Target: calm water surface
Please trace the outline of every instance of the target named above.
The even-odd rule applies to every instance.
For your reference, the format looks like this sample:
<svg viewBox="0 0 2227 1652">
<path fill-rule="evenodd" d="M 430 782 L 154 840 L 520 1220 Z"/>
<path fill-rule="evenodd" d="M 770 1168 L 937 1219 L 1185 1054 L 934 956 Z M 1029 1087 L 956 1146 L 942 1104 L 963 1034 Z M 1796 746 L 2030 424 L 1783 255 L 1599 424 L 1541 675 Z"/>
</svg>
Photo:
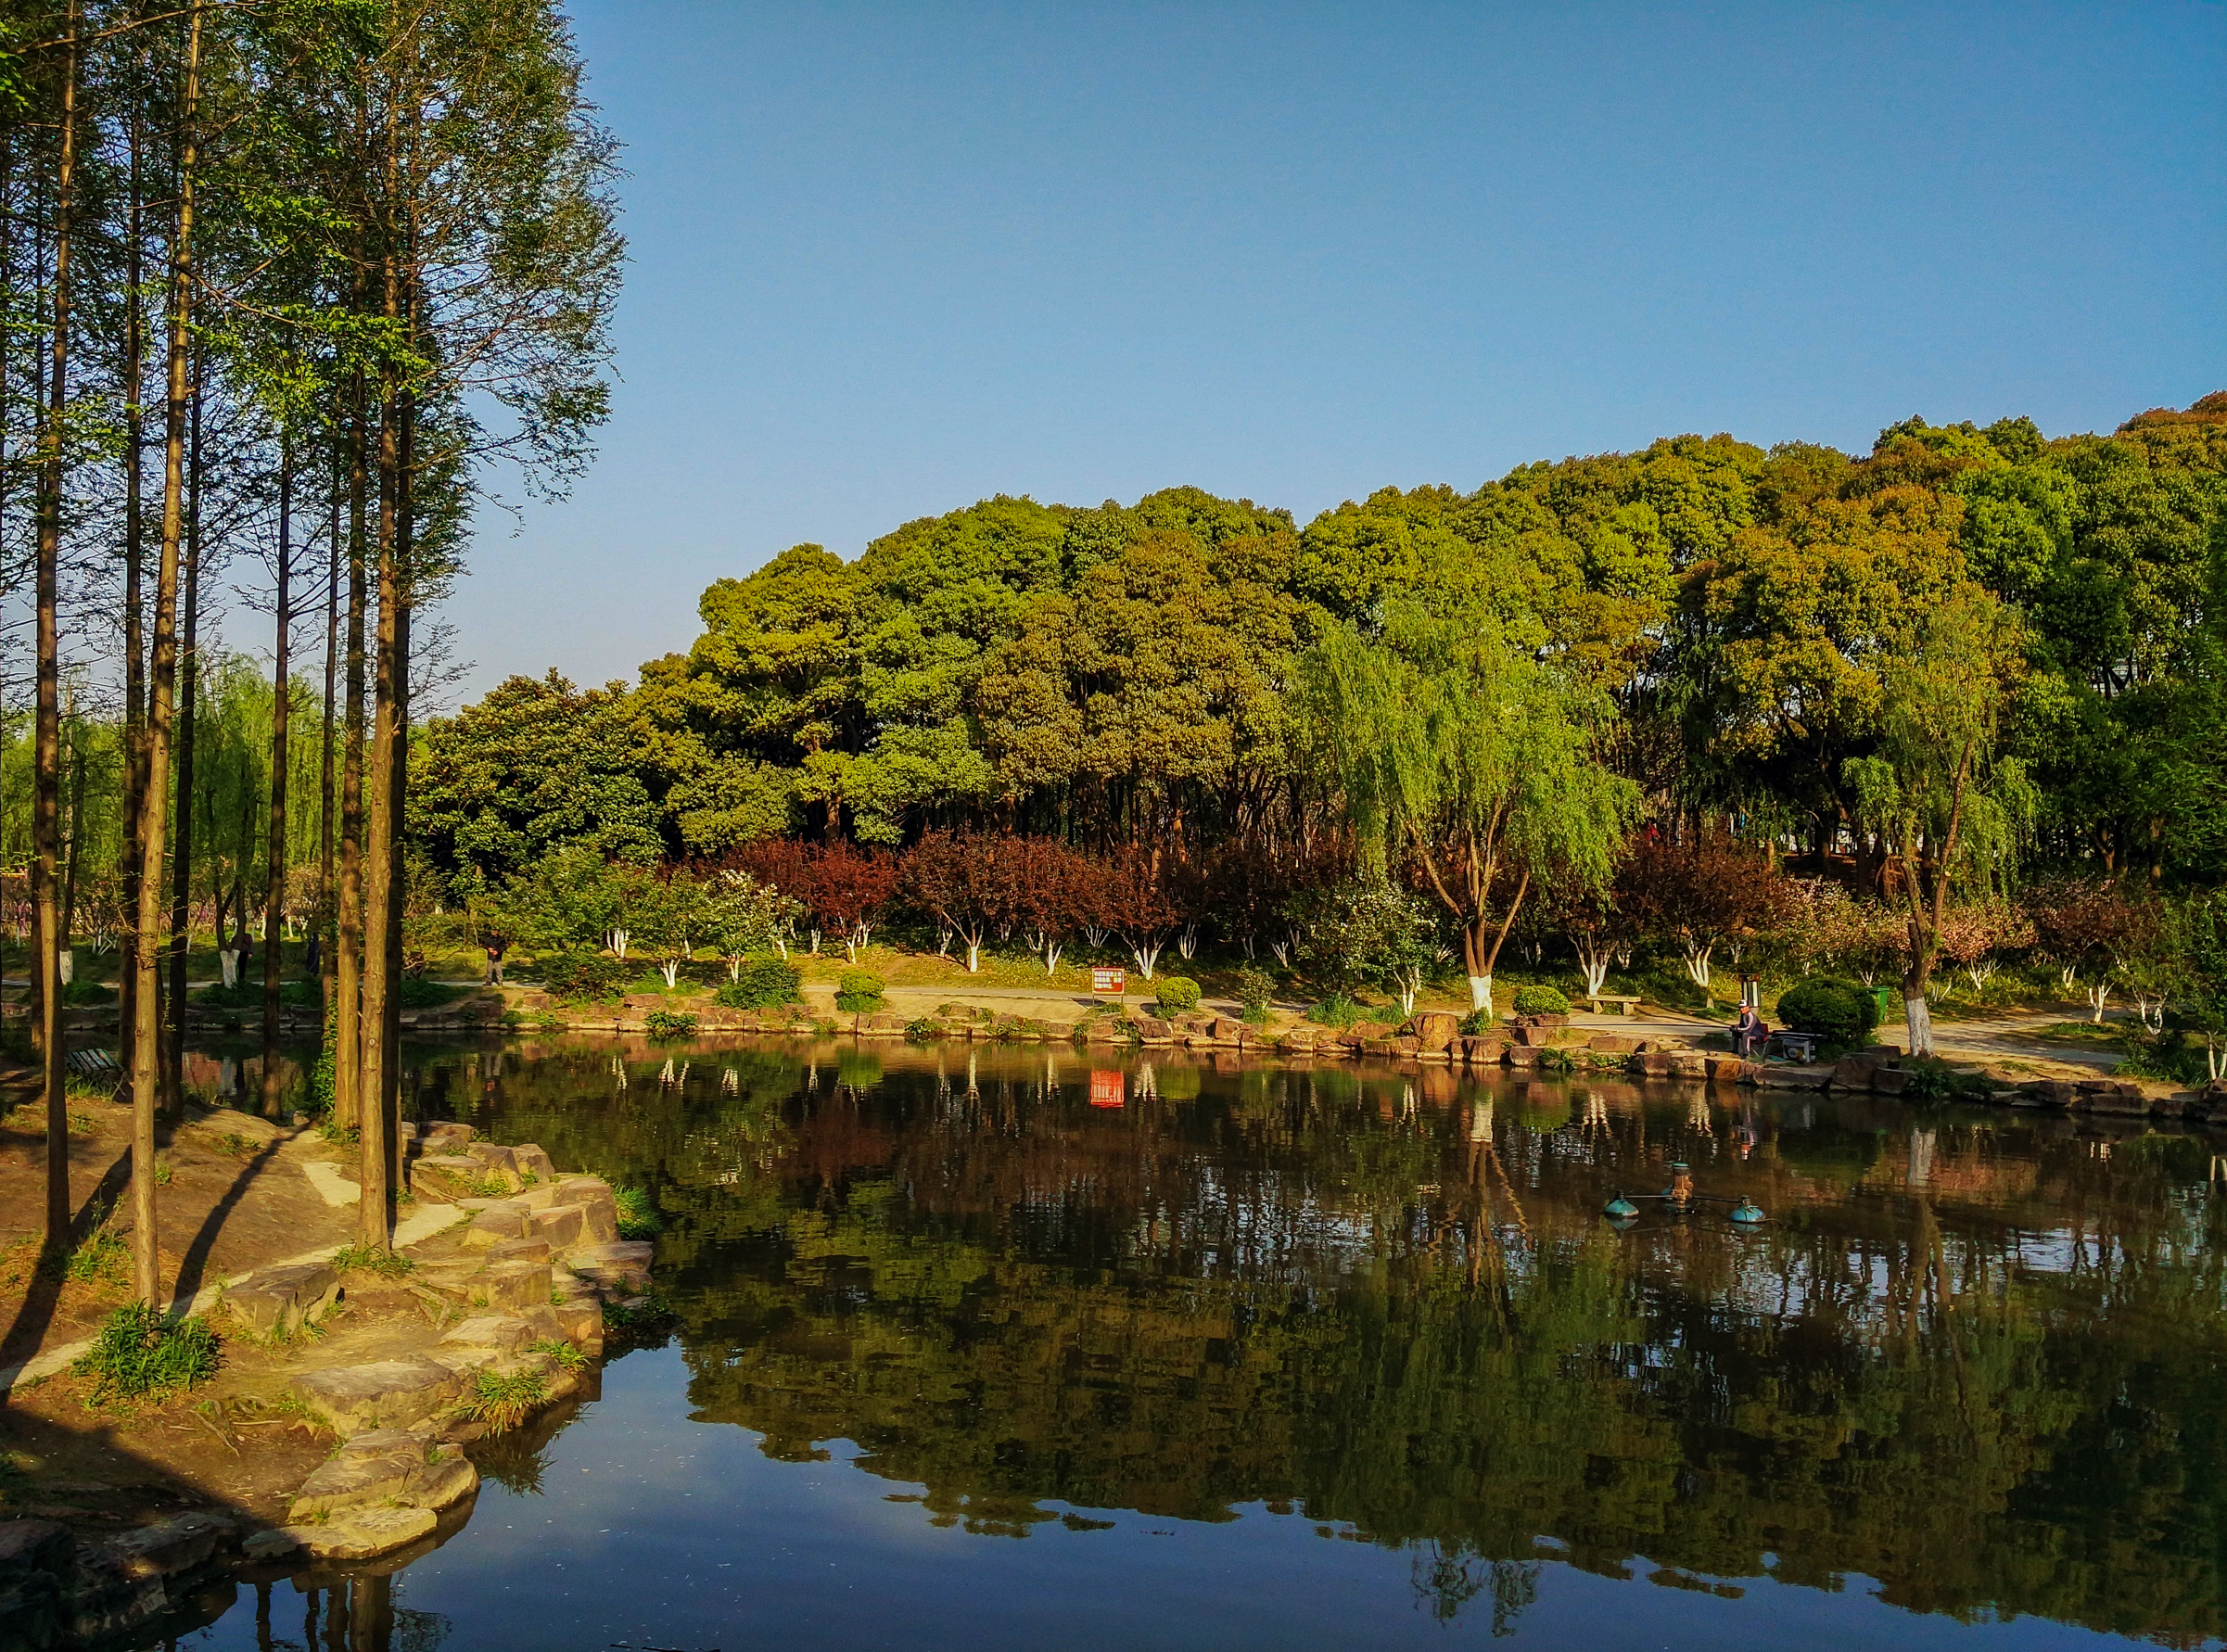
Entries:
<svg viewBox="0 0 2227 1652">
<path fill-rule="evenodd" d="M 2076 1647 L 2127 1636 L 2181 1646 L 2216 1643 L 2227 1620 L 2227 1354 L 2220 1241 L 2227 1195 L 2200 1137 L 2079 1134 L 2064 1120 L 1657 1087 L 1079 1057 L 1066 1048 L 696 1048 L 674 1054 L 601 1043 L 415 1052 L 412 1105 L 650 1189 L 665 1217 L 656 1272 L 677 1315 L 669 1338 L 611 1362 L 597 1398 L 495 1453 L 469 1525 L 393 1578 L 252 1588 L 182 1646 L 514 1649 L 1443 1647 L 1503 1639 L 1540 1647 Z M 1597 1214 L 1610 1192 L 1661 1188 L 1670 1160 L 1690 1162 L 1702 1193 L 1755 1198 L 1772 1216 L 1762 1231 L 1649 1212 L 1622 1233 Z"/>
</svg>

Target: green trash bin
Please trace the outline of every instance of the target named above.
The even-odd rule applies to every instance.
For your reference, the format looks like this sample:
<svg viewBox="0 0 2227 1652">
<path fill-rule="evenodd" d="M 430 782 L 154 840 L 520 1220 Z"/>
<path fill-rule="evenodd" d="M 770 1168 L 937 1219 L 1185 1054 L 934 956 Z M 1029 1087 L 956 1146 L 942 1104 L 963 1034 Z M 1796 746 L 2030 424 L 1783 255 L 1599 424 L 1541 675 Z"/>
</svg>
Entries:
<svg viewBox="0 0 2227 1652">
<path fill-rule="evenodd" d="M 1877 986 L 1874 991 L 1879 1023 L 1885 1025 L 1894 1019 L 1899 1008 L 1895 1000 L 1895 989 L 1885 986 Z"/>
</svg>

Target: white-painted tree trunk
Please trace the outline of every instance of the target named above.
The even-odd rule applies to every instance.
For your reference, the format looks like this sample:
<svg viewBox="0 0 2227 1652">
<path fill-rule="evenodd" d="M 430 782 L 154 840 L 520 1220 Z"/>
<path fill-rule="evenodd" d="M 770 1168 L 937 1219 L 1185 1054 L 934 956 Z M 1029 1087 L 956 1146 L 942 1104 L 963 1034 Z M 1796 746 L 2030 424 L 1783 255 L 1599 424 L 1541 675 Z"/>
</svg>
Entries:
<svg viewBox="0 0 2227 1652">
<path fill-rule="evenodd" d="M 1906 996 L 1904 1001 L 1906 1027 L 1910 1055 L 1933 1056 L 1935 1050 L 1929 1006 L 1921 993 L 1915 998 Z"/>
<path fill-rule="evenodd" d="M 1713 945 L 1697 946 L 1691 942 L 1685 945 L 1686 966 L 1691 980 L 1705 990 L 1711 986 Z"/>
<path fill-rule="evenodd" d="M 1473 1011 L 1482 1011 L 1489 1015 L 1494 1012 L 1493 975 L 1487 974 L 1470 974 L 1467 978 Z"/>
<path fill-rule="evenodd" d="M 682 961 L 676 958 L 663 960 L 658 966 L 668 990 L 673 989 L 677 985 L 677 976 Z"/>
<path fill-rule="evenodd" d="M 743 958 L 741 954 L 731 954 L 725 959 L 730 984 L 739 983 L 739 977 Z"/>
<path fill-rule="evenodd" d="M 980 968 L 980 945 L 978 940 L 970 939 L 967 944 L 967 952 L 966 968 L 969 972 L 978 972 Z"/>
<path fill-rule="evenodd" d="M 1404 1016 L 1413 1015 L 1415 1003 L 1421 984 L 1419 971 L 1406 971 L 1396 975 L 1394 983 Z"/>
<path fill-rule="evenodd" d="M 623 960 L 628 957 L 630 939 L 630 933 L 625 928 L 614 928 L 609 934 L 609 943 L 610 948 L 617 958 Z"/>
<path fill-rule="evenodd" d="M 1154 979 L 1154 972 L 1164 943 L 1157 941 L 1131 943 L 1131 956 L 1142 979 L 1148 983 Z"/>
<path fill-rule="evenodd" d="M 1610 960 L 1605 951 L 1593 945 L 1588 937 L 1572 936 L 1573 947 L 1588 997 L 1598 995 L 1604 988 Z"/>
<path fill-rule="evenodd" d="M 1187 924 L 1177 934 L 1176 944 L 1179 956 L 1186 961 L 1190 960 L 1195 955 L 1198 941 L 1197 927 L 1195 923 Z"/>
<path fill-rule="evenodd" d="M 64 947 L 57 949 L 57 959 L 59 982 L 65 987 L 74 983 L 74 951 L 72 947 Z"/>
<path fill-rule="evenodd" d="M 1056 939 L 1048 938 L 1043 945 L 1042 950 L 1048 975 L 1055 972 L 1060 959 L 1063 951 L 1063 945 Z"/>
<path fill-rule="evenodd" d="M 2092 1024 L 2101 1024 L 2104 1019 L 2104 1011 L 2112 991 L 2111 985 L 2107 978 L 2090 985 L 2085 990 L 2085 995 L 2092 1007 Z"/>
</svg>

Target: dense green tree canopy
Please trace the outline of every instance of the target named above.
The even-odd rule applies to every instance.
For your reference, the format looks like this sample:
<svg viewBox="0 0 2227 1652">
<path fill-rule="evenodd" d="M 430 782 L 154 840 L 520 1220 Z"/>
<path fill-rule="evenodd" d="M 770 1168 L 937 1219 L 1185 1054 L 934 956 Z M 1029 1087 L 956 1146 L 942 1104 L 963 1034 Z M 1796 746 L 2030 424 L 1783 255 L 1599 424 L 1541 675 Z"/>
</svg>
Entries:
<svg viewBox="0 0 2227 1652">
<path fill-rule="evenodd" d="M 2143 413 L 2111 435 L 2045 438 L 2030 420 L 1890 426 L 1867 455 L 1686 435 L 1633 452 L 1527 464 L 1475 489 L 1386 488 L 1297 527 L 1288 514 L 1183 488 L 1085 509 L 1002 496 L 897 528 L 851 562 L 808 544 L 706 591 L 695 643 L 645 667 L 640 687 L 579 697 L 578 739 L 527 733 L 569 690 L 512 684 L 425 736 L 423 829 L 439 864 L 455 871 L 581 835 L 625 852 L 703 857 L 782 831 L 894 845 L 937 826 L 1043 831 L 1094 848 L 1150 843 L 1196 865 L 1240 842 L 1301 853 L 1348 810 L 1350 775 L 1299 736 L 1300 662 L 1338 636 L 1376 636 L 1394 609 L 1484 626 L 1570 694 L 1601 696 L 1595 759 L 1636 785 L 1647 810 L 1669 821 L 1706 815 L 1883 866 L 1890 854 L 1855 787 L 1891 733 L 1887 681 L 1899 641 L 1959 592 L 2000 605 L 2018 657 L 2006 665 L 1998 754 L 2021 765 L 2038 801 L 2029 858 L 2192 884 L 2219 881 L 2227 756 L 2219 684 L 2227 654 L 2227 392 L 2182 411 Z M 515 771 L 488 756 L 495 724 L 521 729 Z"/>
</svg>

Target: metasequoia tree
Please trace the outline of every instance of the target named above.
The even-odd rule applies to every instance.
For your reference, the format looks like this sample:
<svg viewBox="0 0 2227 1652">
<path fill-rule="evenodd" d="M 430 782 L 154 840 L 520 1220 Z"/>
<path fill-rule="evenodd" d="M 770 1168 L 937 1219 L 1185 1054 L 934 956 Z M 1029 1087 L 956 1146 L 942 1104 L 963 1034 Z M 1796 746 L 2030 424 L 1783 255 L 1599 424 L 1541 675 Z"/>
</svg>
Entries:
<svg viewBox="0 0 2227 1652">
<path fill-rule="evenodd" d="M 1941 954 L 1941 932 L 1955 884 L 1979 893 L 1995 886 L 2032 807 L 2022 764 L 1999 753 L 2000 718 L 2017 657 L 2016 628 L 2007 611 L 1984 591 L 1968 583 L 1896 629 L 1876 667 L 1881 689 L 1876 755 L 1848 760 L 1844 777 L 1856 796 L 1858 823 L 1876 832 L 1900 879 L 1905 940 L 1902 983 L 1910 1054 L 1932 1055 L 1934 1044 L 1926 989 Z"/>
<path fill-rule="evenodd" d="M 1605 696 L 1513 641 L 1491 614 L 1466 606 L 1440 616 L 1414 604 L 1399 604 L 1377 630 L 1334 627 L 1300 664 L 1299 704 L 1311 751 L 1338 783 L 1365 858 L 1377 868 L 1406 867 L 1457 929 L 1473 1008 L 1492 1010 L 1494 968 L 1510 930 L 1534 887 L 1553 876 L 1576 888 L 1604 885 L 1638 800 L 1633 783 L 1609 772 L 1595 755 L 1610 710 Z"/>
</svg>

